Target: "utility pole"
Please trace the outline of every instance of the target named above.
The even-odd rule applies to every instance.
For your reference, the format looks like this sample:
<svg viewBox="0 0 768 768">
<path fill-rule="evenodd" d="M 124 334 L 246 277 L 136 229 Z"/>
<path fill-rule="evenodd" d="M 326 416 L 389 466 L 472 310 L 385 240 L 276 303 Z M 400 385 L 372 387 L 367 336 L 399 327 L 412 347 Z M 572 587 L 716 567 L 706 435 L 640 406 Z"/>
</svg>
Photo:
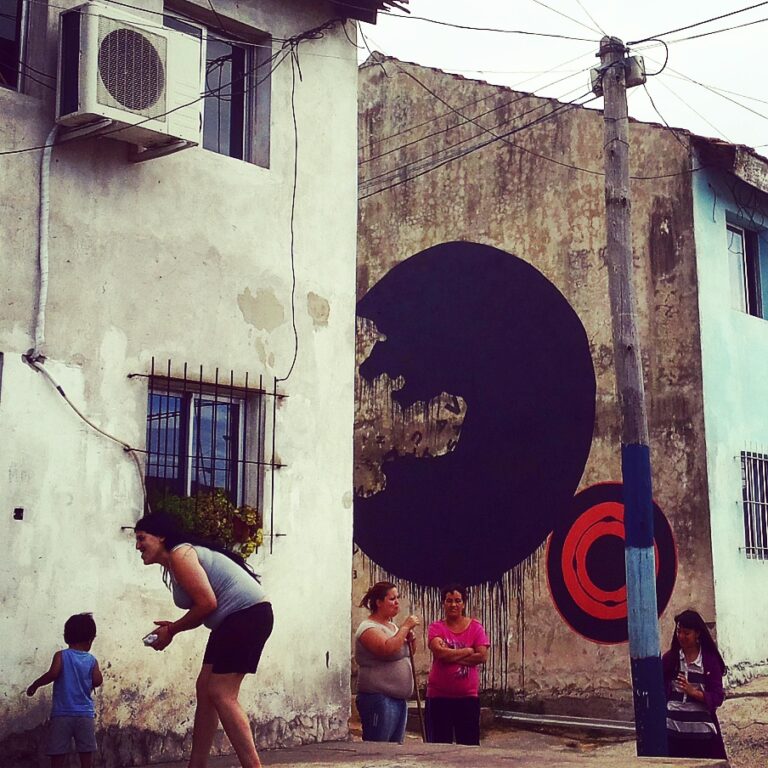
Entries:
<svg viewBox="0 0 768 768">
<path fill-rule="evenodd" d="M 605 188 L 608 268 L 616 384 L 621 416 L 622 469 L 624 501 L 625 551 L 629 645 L 638 756 L 662 756 L 667 754 L 666 707 L 660 652 L 656 593 L 651 468 L 641 355 L 636 320 L 630 213 L 628 114 L 626 92 L 628 71 L 632 73 L 631 85 L 644 81 L 644 74 L 633 69 L 639 60 L 626 58 L 626 46 L 618 38 L 604 37 L 601 41 L 599 55 L 601 64 L 595 90 L 604 94 Z"/>
</svg>

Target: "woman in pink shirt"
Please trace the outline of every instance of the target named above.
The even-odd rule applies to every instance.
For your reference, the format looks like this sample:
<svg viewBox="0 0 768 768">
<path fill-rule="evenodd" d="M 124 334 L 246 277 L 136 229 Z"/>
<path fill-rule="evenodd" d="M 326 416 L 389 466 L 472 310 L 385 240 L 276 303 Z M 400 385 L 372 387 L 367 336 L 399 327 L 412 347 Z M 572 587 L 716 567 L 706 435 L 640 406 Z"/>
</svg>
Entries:
<svg viewBox="0 0 768 768">
<path fill-rule="evenodd" d="M 490 642 L 482 625 L 477 620 L 465 615 L 466 589 L 460 584 L 449 584 L 441 590 L 444 614 L 444 619 L 431 623 L 428 632 L 429 646 L 433 659 L 428 679 L 426 705 L 426 718 L 427 740 L 436 743 L 453 743 L 469 745 L 480 745 L 479 671 L 478 667 L 486 662 Z"/>
</svg>

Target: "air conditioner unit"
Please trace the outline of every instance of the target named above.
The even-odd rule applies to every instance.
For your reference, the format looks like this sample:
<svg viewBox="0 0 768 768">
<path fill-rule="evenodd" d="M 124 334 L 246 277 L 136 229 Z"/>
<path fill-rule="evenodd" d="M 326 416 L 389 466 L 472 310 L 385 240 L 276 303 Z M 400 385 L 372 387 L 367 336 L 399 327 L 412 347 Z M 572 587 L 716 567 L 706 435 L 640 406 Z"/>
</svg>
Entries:
<svg viewBox="0 0 768 768">
<path fill-rule="evenodd" d="M 61 13 L 60 26 L 56 121 L 70 132 L 94 132 L 147 148 L 171 147 L 177 149 L 199 144 L 201 131 L 201 42 L 194 37 L 162 26 L 161 16 L 151 22 L 105 4 L 87 3 Z"/>
</svg>

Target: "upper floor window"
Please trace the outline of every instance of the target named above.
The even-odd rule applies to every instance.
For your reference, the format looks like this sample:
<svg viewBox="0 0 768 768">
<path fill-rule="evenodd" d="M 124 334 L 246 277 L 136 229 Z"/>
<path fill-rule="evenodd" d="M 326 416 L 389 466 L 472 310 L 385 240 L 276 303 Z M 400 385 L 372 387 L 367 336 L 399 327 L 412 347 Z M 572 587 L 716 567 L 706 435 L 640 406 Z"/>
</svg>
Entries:
<svg viewBox="0 0 768 768">
<path fill-rule="evenodd" d="M 19 68 L 21 53 L 23 6 L 22 0 L 0 0 L 0 87 L 17 89 L 19 80 Z"/>
<path fill-rule="evenodd" d="M 232 20 L 227 21 L 225 31 L 220 27 L 223 23 L 219 17 L 209 18 L 210 13 L 201 8 L 194 8 L 194 21 L 187 21 L 171 15 L 165 15 L 165 26 L 196 37 L 201 40 L 204 82 L 202 144 L 204 148 L 218 153 L 264 166 L 269 166 L 269 123 L 271 38 Z M 184 15 L 189 16 L 189 4 L 185 2 Z M 169 8 L 175 12 L 177 3 Z M 217 22 L 214 27 L 208 22 Z"/>
<path fill-rule="evenodd" d="M 744 550 L 748 558 L 768 559 L 768 455 L 751 452 L 741 452 L 743 514 L 744 536 L 745 545 Z"/>
<path fill-rule="evenodd" d="M 765 278 L 761 273 L 761 266 L 759 240 L 757 233 L 733 224 L 727 224 L 727 241 L 730 278 L 731 304 L 732 308 L 758 317 L 765 317 L 762 292 Z"/>
</svg>

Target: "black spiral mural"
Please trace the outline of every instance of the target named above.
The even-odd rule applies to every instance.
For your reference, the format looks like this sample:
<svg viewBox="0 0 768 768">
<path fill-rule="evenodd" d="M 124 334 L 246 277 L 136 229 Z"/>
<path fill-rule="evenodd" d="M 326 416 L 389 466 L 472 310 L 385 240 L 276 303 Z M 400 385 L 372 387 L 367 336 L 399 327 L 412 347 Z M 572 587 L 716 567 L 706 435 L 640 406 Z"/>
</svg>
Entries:
<svg viewBox="0 0 768 768">
<path fill-rule="evenodd" d="M 382 468 L 387 482 L 379 493 L 354 499 L 354 540 L 366 555 L 388 572 L 418 585 L 433 587 L 455 579 L 471 586 L 496 581 L 535 552 L 568 511 L 589 454 L 594 421 L 595 377 L 587 337 L 581 322 L 565 298 L 540 272 L 518 257 L 484 244 L 453 242 L 434 246 L 394 266 L 358 303 L 358 315 L 373 322 L 382 336 L 360 367 L 360 376 L 371 383 L 384 373 L 405 383 L 392 397 L 404 408 L 429 401 L 444 392 L 463 399 L 467 409 L 456 448 L 442 456 L 389 455 Z"/>
</svg>

